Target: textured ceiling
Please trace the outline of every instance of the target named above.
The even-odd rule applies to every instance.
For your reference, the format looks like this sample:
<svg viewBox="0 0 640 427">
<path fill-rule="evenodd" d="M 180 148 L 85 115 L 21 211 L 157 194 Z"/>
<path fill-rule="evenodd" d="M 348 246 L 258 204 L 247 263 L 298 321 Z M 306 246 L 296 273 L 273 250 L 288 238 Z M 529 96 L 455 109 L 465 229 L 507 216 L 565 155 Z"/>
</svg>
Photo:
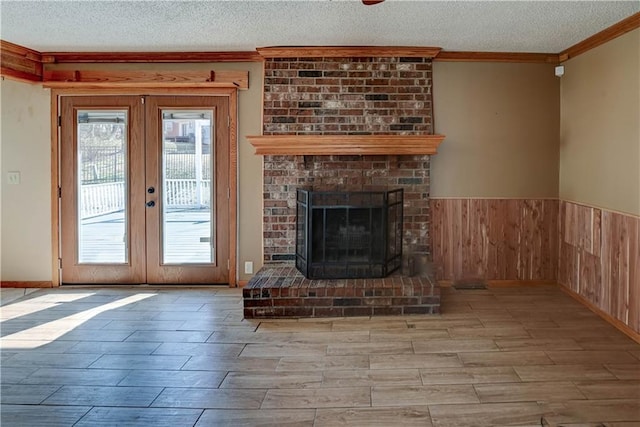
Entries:
<svg viewBox="0 0 640 427">
<path fill-rule="evenodd" d="M 436 46 L 448 50 L 540 52 L 557 53 L 639 11 L 640 1 L 505 1 L 459 2 L 389 0 L 376 6 L 364 6 L 359 0 L 263 1 L 0 1 L 0 39 L 41 51 L 217 51 L 250 50 L 263 46 L 356 45 L 401 46 Z"/>
</svg>

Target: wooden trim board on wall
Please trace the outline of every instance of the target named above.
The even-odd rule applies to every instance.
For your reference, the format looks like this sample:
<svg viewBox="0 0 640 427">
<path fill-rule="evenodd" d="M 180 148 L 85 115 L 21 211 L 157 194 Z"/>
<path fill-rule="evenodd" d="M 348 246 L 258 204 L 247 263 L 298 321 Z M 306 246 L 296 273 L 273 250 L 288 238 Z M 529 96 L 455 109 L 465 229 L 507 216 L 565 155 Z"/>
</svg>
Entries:
<svg viewBox="0 0 640 427">
<path fill-rule="evenodd" d="M 230 119 L 229 128 L 229 136 L 230 140 L 229 149 L 230 153 L 229 164 L 229 203 L 230 207 L 229 222 L 229 246 L 230 267 L 229 274 L 229 287 L 238 287 L 237 261 L 238 257 L 238 228 L 237 224 L 238 216 L 238 134 L 238 95 L 236 90 L 229 90 L 229 115 Z"/>
<path fill-rule="evenodd" d="M 481 283 L 485 284 L 490 287 L 508 287 L 531 286 L 554 286 L 558 285 L 556 281 L 550 280 L 488 280 L 480 279 L 478 280 L 464 281 L 465 283 L 470 282 Z M 452 287 L 458 283 L 458 282 L 450 280 L 438 280 L 438 284 L 442 287 Z"/>
<path fill-rule="evenodd" d="M 46 64 L 77 63 L 186 63 L 249 62 L 262 62 L 264 58 L 255 51 L 231 51 L 227 52 L 42 52 L 42 62 Z"/>
<path fill-rule="evenodd" d="M 600 317 L 605 321 L 626 335 L 633 340 L 640 344 L 640 333 L 636 332 L 627 325 L 596 306 L 588 300 L 565 286 L 554 281 L 536 281 L 520 280 L 516 281 L 506 280 L 487 280 L 482 282 L 490 287 L 509 287 L 532 286 L 552 286 L 557 287 L 563 292 L 587 308 Z M 454 281 L 443 280 L 437 283 L 442 287 L 453 287 Z"/>
<path fill-rule="evenodd" d="M 410 57 L 431 58 L 437 56 L 441 49 L 438 47 L 417 47 L 395 46 L 283 46 L 279 47 L 267 47 L 257 48 L 258 54 L 265 58 L 299 58 L 322 57 L 332 58 L 345 57 Z"/>
<path fill-rule="evenodd" d="M 2 40 L 0 40 L 0 58 L 1 70 L 0 74 L 4 77 L 8 77 L 20 81 L 32 83 L 41 81 L 43 72 L 42 58 L 40 53 L 31 49 Z"/>
<path fill-rule="evenodd" d="M 542 63 L 555 64 L 559 63 L 559 55 L 551 53 L 501 52 L 486 52 L 464 51 L 448 51 L 442 50 L 434 59 L 434 61 L 447 62 L 500 62 L 523 63 Z"/>
<path fill-rule="evenodd" d="M 61 271 L 60 250 L 61 240 L 60 231 L 61 227 L 60 218 L 60 201 L 59 197 L 60 175 L 60 139 L 58 123 L 58 117 L 60 108 L 58 91 L 52 90 L 50 97 L 50 115 L 51 159 L 51 233 L 52 257 L 51 261 L 52 275 L 52 283 L 54 287 L 61 285 Z"/>
<path fill-rule="evenodd" d="M 579 55 L 599 46 L 640 27 L 640 12 L 639 12 L 615 24 L 560 52 L 559 57 L 560 61 L 563 62 Z"/>
<path fill-rule="evenodd" d="M 0 281 L 0 288 L 49 288 L 54 287 L 53 281 Z"/>
<path fill-rule="evenodd" d="M 636 332 L 627 325 L 610 315 L 593 304 L 588 300 L 565 286 L 559 284 L 558 287 L 565 293 L 580 303 L 599 316 L 604 320 L 626 335 L 633 340 L 640 344 L 640 333 Z"/>
<path fill-rule="evenodd" d="M 248 89 L 249 71 L 216 70 L 204 71 L 121 71 L 64 70 L 62 71 L 44 71 L 43 76 L 44 87 L 57 88 L 70 88 L 81 87 L 106 88 L 121 87 L 126 88 L 181 87 L 229 88 Z"/>
</svg>

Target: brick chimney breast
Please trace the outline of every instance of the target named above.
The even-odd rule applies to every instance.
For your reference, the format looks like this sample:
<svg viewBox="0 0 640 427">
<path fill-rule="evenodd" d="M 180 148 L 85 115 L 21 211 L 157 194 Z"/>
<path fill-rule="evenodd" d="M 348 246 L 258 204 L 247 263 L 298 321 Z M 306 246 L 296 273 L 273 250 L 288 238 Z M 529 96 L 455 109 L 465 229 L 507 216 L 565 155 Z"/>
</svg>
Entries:
<svg viewBox="0 0 640 427">
<path fill-rule="evenodd" d="M 318 57 L 314 58 L 266 58 L 264 65 L 264 135 L 433 135 L 432 94 L 432 58 L 408 57 L 361 57 L 343 58 Z M 295 202 L 296 188 L 305 187 L 320 191 L 327 190 L 352 191 L 376 191 L 404 188 L 404 228 L 403 251 L 408 256 L 416 255 L 430 257 L 429 238 L 429 181 L 430 155 L 348 156 L 340 155 L 306 156 L 265 155 L 264 163 L 264 261 L 270 263 L 294 260 L 296 213 Z"/>
</svg>

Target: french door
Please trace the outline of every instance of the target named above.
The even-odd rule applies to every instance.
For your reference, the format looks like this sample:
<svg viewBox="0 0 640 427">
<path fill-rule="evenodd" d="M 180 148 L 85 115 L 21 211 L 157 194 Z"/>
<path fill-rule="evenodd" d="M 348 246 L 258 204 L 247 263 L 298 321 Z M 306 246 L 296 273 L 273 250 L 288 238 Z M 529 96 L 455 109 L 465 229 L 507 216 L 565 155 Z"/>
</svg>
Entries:
<svg viewBox="0 0 640 427">
<path fill-rule="evenodd" d="M 62 96 L 60 100 L 61 121 L 60 138 L 61 259 L 63 283 L 140 284 L 208 284 L 229 282 L 229 104 L 227 96 Z"/>
</svg>

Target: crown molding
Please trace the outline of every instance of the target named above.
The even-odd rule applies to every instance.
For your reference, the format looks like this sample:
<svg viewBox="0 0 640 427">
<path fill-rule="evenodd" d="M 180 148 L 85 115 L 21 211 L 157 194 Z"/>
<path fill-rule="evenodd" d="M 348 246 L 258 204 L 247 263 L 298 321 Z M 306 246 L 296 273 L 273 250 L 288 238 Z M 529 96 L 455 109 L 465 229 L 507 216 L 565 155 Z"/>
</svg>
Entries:
<svg viewBox="0 0 640 427">
<path fill-rule="evenodd" d="M 541 63 L 558 64 L 560 55 L 551 53 L 534 53 L 512 52 L 485 52 L 463 51 L 441 51 L 434 59 L 434 61 L 449 62 L 502 62 L 525 63 Z"/>
<path fill-rule="evenodd" d="M 559 55 L 560 63 L 575 57 L 616 38 L 640 27 L 640 11 L 623 20 L 576 44 L 561 52 Z"/>
<path fill-rule="evenodd" d="M 221 62 L 260 62 L 264 60 L 256 51 L 234 51 L 232 52 L 46 52 L 42 53 L 42 60 L 44 64 L 79 63 L 175 63 L 179 62 L 196 63 Z"/>
<path fill-rule="evenodd" d="M 433 58 L 440 52 L 441 48 L 435 47 L 413 47 L 391 46 L 313 46 L 305 47 L 297 46 L 285 47 L 267 47 L 257 48 L 258 54 L 265 58 L 308 58 L 329 57 L 333 58 L 344 57 L 408 57 Z"/>
<path fill-rule="evenodd" d="M 10 78 L 31 83 L 41 81 L 43 72 L 42 57 L 40 53 L 34 50 L 2 40 L 0 40 L 0 74 L 4 77 Z"/>
</svg>

